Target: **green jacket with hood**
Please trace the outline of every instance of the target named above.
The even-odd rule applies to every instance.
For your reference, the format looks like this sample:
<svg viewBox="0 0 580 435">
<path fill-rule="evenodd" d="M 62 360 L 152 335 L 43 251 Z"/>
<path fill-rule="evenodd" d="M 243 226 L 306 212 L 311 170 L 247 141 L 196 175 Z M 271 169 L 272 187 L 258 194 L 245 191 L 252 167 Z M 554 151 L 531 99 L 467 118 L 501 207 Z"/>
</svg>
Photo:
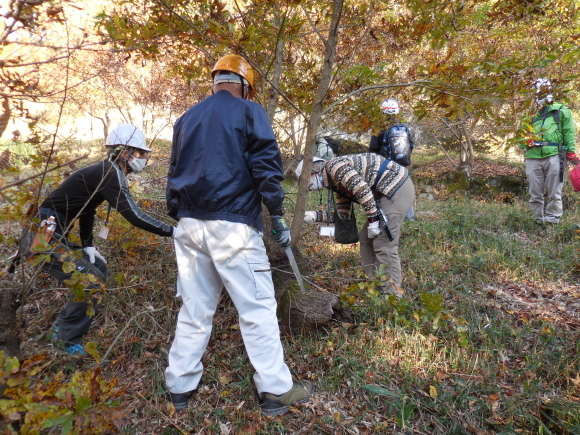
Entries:
<svg viewBox="0 0 580 435">
<path fill-rule="evenodd" d="M 575 152 L 575 126 L 571 110 L 566 106 L 561 103 L 554 102 L 549 106 L 544 106 L 532 120 L 532 125 L 534 129 L 534 135 L 533 140 L 538 141 L 556 143 L 562 143 L 566 154 Z M 529 147 L 525 144 L 519 144 L 520 148 L 526 148 L 525 159 L 536 159 L 548 157 L 559 154 L 558 146 L 539 146 Z M 558 111 L 560 112 L 559 117 L 561 129 L 558 126 L 553 115 Z"/>
</svg>

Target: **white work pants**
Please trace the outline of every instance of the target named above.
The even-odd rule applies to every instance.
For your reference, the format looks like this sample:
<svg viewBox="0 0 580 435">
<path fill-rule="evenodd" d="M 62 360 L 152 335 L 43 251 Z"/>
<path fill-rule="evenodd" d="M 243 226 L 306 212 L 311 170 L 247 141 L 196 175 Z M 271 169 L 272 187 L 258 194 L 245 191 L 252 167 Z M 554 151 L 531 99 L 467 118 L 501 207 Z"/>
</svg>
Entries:
<svg viewBox="0 0 580 435">
<path fill-rule="evenodd" d="M 254 380 L 258 393 L 266 392 L 280 395 L 291 389 L 293 384 L 290 372 L 284 361 L 276 310 L 276 303 L 271 271 L 261 233 L 251 226 L 220 220 L 204 220 L 189 218 L 181 218 L 175 233 L 175 243 L 178 271 L 178 295 L 182 297 L 183 304 L 178 316 L 175 337 L 169 353 L 169 364 L 166 370 L 166 384 L 171 393 L 183 393 L 196 389 L 203 372 L 202 357 L 210 338 L 213 320 L 223 285 L 228 292 L 238 311 L 240 329 L 248 356 L 255 370 Z"/>
<path fill-rule="evenodd" d="M 562 182 L 560 182 L 560 157 L 556 155 L 550 157 L 539 159 L 526 159 L 526 173 L 530 195 L 529 206 L 532 218 L 539 223 L 544 221 L 552 223 L 558 223 L 563 213 L 562 198 Z M 544 204 L 544 191 L 546 191 L 546 199 Z"/>
</svg>

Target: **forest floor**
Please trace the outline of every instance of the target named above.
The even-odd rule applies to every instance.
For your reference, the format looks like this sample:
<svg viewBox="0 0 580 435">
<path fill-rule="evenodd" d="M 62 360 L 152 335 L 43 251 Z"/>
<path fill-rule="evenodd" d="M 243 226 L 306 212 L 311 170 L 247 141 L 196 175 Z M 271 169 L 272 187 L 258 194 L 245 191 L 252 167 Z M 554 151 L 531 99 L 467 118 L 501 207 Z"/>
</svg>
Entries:
<svg viewBox="0 0 580 435">
<path fill-rule="evenodd" d="M 384 276 L 366 277 L 362 269 L 357 245 L 336 245 L 330 238 L 318 236 L 318 225 L 305 226 L 298 246 L 300 269 L 313 289 L 335 293 L 352 316 L 352 322 L 339 321 L 309 334 L 281 327 L 286 360 L 294 378 L 315 381 L 319 392 L 310 401 L 292 408 L 288 414 L 274 418 L 262 416 L 252 380 L 253 371 L 243 347 L 235 308 L 225 291 L 214 319 L 214 329 L 203 360 L 206 372 L 187 410 L 177 414 L 165 395 L 164 372 L 180 305 L 175 296 L 175 260 L 172 242 L 133 228 L 114 215 L 109 239 L 98 244 L 109 263 L 109 281 L 101 309 L 85 342 L 91 355 L 76 358 L 62 351 L 49 339 L 52 325 L 69 292 L 43 273 L 37 279 L 21 310 L 24 326 L 22 340 L 23 357 L 17 369 L 9 359 L 3 359 L 3 383 L 20 392 L 18 401 L 0 401 L 4 433 L 24 433 L 23 428 L 45 427 L 42 433 L 84 433 L 171 434 L 484 434 L 509 433 L 576 434 L 580 432 L 580 291 L 579 239 L 580 200 L 566 185 L 566 214 L 559 225 L 546 227 L 535 224 L 528 216 L 526 195 L 487 195 L 450 192 L 445 181 L 452 167 L 445 160 L 418 165 L 414 175 L 418 192 L 429 190 L 434 195 L 417 198 L 416 219 L 403 225 L 400 250 L 404 276 L 404 297 L 383 296 L 378 291 Z M 278 293 L 297 291 L 288 262 L 276 255 L 272 263 Z M 485 161 L 474 166 L 474 174 L 521 176 L 521 167 Z M 11 254 L 10 238 L 17 234 L 18 224 L 3 223 L 0 260 Z M 143 207 L 161 212 L 164 205 L 146 192 L 148 187 L 136 186 L 137 195 Z M 1 276 L 4 289 L 23 285 L 22 275 L 10 276 Z M 291 195 L 296 192 L 295 180 L 286 180 L 285 189 Z M 319 196 L 311 195 L 310 209 L 319 207 Z M 427 175 L 438 183 L 435 189 L 428 190 Z"/>
</svg>

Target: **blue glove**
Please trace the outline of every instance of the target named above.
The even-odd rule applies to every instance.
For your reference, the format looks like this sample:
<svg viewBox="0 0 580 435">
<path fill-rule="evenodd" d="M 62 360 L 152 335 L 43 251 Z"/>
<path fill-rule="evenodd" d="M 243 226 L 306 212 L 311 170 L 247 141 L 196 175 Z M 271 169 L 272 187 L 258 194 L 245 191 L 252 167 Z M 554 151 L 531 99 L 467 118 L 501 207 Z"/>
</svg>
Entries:
<svg viewBox="0 0 580 435">
<path fill-rule="evenodd" d="M 291 239 L 290 232 L 290 228 L 286 225 L 284 220 L 282 216 L 271 216 L 272 228 L 272 237 L 275 242 L 279 244 L 280 247 L 285 248 L 290 245 Z"/>
</svg>

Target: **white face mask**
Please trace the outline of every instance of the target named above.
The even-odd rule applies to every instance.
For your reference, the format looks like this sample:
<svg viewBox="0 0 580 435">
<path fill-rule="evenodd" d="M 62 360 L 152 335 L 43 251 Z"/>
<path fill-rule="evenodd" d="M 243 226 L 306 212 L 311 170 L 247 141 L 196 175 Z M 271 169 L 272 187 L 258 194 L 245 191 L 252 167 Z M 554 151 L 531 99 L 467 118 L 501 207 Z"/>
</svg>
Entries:
<svg viewBox="0 0 580 435">
<path fill-rule="evenodd" d="M 139 173 L 143 170 L 146 165 L 148 159 L 140 159 L 133 157 L 133 159 L 128 161 L 127 163 L 134 173 Z"/>
<path fill-rule="evenodd" d="M 310 179 L 309 190 L 312 191 L 318 191 L 324 188 L 323 177 L 324 176 L 320 173 L 315 173 L 311 175 Z"/>
<path fill-rule="evenodd" d="M 544 97 L 545 98 L 540 98 L 536 99 L 536 103 L 540 106 L 548 105 L 552 103 L 554 101 L 553 96 L 552 94 L 549 94 Z"/>
</svg>

